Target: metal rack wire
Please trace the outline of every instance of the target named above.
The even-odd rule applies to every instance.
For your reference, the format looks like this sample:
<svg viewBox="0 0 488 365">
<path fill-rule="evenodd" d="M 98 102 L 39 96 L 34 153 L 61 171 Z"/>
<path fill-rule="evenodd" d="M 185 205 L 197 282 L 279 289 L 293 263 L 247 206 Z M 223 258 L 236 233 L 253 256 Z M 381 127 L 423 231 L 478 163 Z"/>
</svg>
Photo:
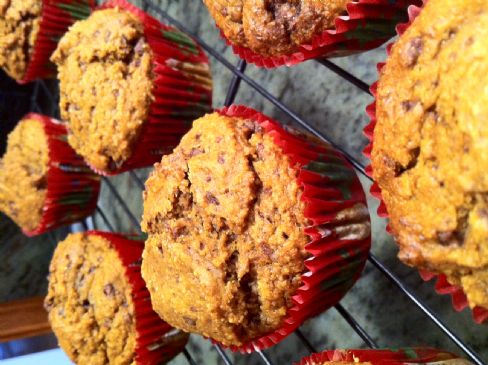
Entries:
<svg viewBox="0 0 488 365">
<path fill-rule="evenodd" d="M 346 151 L 327 135 L 316 129 L 305 119 L 298 115 L 286 105 L 271 94 L 263 85 L 246 75 L 246 63 L 241 60 L 236 65 L 232 64 L 217 51 L 205 42 L 197 35 L 188 30 L 186 26 L 172 17 L 151 0 L 142 0 L 144 9 L 159 16 L 193 37 L 208 54 L 233 73 L 233 77 L 228 88 L 225 100 L 225 106 L 232 104 L 240 88 L 241 82 L 244 82 L 288 116 L 295 123 L 325 141 L 331 144 L 341 151 L 360 174 L 371 180 L 365 171 L 365 166 Z M 394 284 L 405 297 L 412 302 L 474 363 L 480 365 L 485 364 L 480 356 L 453 331 L 421 298 L 388 267 L 376 255 L 370 254 L 368 262 L 389 281 Z M 379 347 L 374 340 L 349 311 L 339 304 L 334 307 L 335 309 L 363 341 L 365 345 L 371 348 Z M 315 61 L 364 92 L 369 93 L 369 85 L 329 60 L 321 59 Z M 133 229 L 140 230 L 139 221 L 124 200 L 113 183 L 107 177 L 103 181 L 110 193 L 121 206 Z M 310 352 L 318 352 L 301 330 L 297 329 L 294 334 L 306 349 Z M 103 209 L 99 204 L 95 213 L 110 230 L 114 231 L 114 226 Z M 43 81 L 38 81 L 36 88 L 37 92 L 47 93 L 53 102 L 57 104 L 57 97 L 52 94 Z M 233 363 L 224 350 L 218 345 L 213 345 L 214 349 L 226 365 L 232 365 Z M 130 177 L 138 188 L 142 190 L 145 184 L 135 172 L 129 172 Z M 256 351 L 263 364 L 272 365 L 273 363 L 264 351 Z M 183 354 L 190 365 L 197 364 L 188 347 Z M 52 110 L 51 115 L 57 116 L 58 110 Z M 83 227 L 93 226 L 93 219 L 90 224 L 85 223 Z M 33 110 L 38 110 L 39 106 L 33 105 Z"/>
</svg>

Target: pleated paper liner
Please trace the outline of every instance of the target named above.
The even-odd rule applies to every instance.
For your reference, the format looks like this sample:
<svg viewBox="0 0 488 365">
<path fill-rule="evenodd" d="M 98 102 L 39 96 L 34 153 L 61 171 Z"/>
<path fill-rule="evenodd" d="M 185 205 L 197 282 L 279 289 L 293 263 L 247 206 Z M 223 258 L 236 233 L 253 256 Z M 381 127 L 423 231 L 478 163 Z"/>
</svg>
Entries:
<svg viewBox="0 0 488 365">
<path fill-rule="evenodd" d="M 436 274 L 420 269 L 419 272 L 422 279 L 426 281 L 437 278 L 435 289 L 438 294 L 447 294 L 451 295 L 453 306 L 456 311 L 462 311 L 469 306 L 467 298 L 462 288 L 449 283 L 445 275 L 441 274 Z M 371 154 L 374 141 L 374 130 L 376 123 L 376 100 L 365 109 L 371 120 L 364 130 L 364 133 L 370 142 L 363 152 L 366 157 L 371 158 Z M 388 214 L 386 206 L 383 201 L 381 195 L 381 189 L 377 183 L 373 182 L 370 193 L 379 200 L 380 204 L 378 210 L 378 215 L 384 218 L 388 218 Z M 409 20 L 407 23 L 399 24 L 397 30 L 398 35 L 402 35 L 418 15 L 421 11 L 421 7 L 413 6 L 408 8 Z M 488 321 L 488 309 L 477 306 L 472 309 L 473 318 L 475 322 L 480 324 Z M 372 85 L 370 89 L 376 99 L 378 83 L 377 82 Z M 372 177 L 372 167 L 370 164 L 366 170 L 369 176 Z M 377 66 L 379 74 L 386 63 L 381 63 Z M 390 54 L 393 43 L 387 46 L 387 56 L 391 55 Z M 387 231 L 391 234 L 391 230 L 388 224 Z M 423 0 L 425 4 L 429 0 Z"/>
<path fill-rule="evenodd" d="M 50 57 L 55 50 L 59 41 L 64 34 L 73 23 L 89 16 L 96 4 L 96 0 L 43 0 L 39 30 L 27 67 L 24 77 L 18 81 L 21 85 L 37 79 L 52 78 L 56 77 L 56 68 L 50 61 Z"/>
<path fill-rule="evenodd" d="M 445 351 L 433 348 L 413 347 L 414 348 L 390 349 L 384 349 L 376 350 L 370 349 L 332 350 L 324 351 L 320 353 L 316 353 L 304 358 L 294 365 L 320 365 L 326 362 L 349 362 L 352 364 L 360 362 L 369 362 L 373 365 L 398 365 L 415 364 L 419 365 L 426 364 L 444 365 L 453 364 L 453 360 L 458 360 L 466 365 L 470 364 L 468 361 L 460 358 L 456 355 Z"/>
<path fill-rule="evenodd" d="M 144 35 L 152 51 L 154 80 L 153 91 L 154 101 L 150 104 L 148 117 L 142 127 L 142 131 L 135 144 L 131 157 L 119 165 L 113 164 L 109 171 L 94 170 L 104 175 L 113 175 L 136 168 L 149 166 L 160 161 L 163 155 L 172 151 L 179 143 L 182 136 L 190 129 L 192 121 L 211 111 L 212 99 L 212 82 L 208 58 L 194 40 L 175 28 L 165 25 L 133 5 L 124 0 L 109 0 L 100 8 L 119 8 L 130 12 L 139 18 L 144 26 Z"/>
<path fill-rule="evenodd" d="M 157 365 L 165 363 L 180 353 L 184 348 L 188 339 L 188 335 L 181 331 L 173 328 L 165 322 L 153 311 L 149 293 L 143 280 L 140 271 L 144 241 L 135 237 L 112 233 L 96 231 L 88 231 L 87 234 L 92 235 L 96 235 L 105 239 L 110 242 L 112 248 L 116 250 L 126 270 L 126 276 L 132 288 L 132 297 L 135 309 L 136 345 L 135 354 L 135 361 L 137 365 Z"/>
<path fill-rule="evenodd" d="M 369 217 L 365 195 L 352 167 L 341 155 L 330 146 L 306 135 L 286 131 L 275 121 L 257 111 L 244 106 L 233 106 L 217 111 L 223 115 L 256 121 L 290 159 L 290 163 L 298 170 L 298 182 L 303 190 L 301 198 L 305 206 L 304 214 L 310 223 L 304 232 L 311 238 L 305 248 L 311 256 L 304 262 L 307 271 L 301 276 L 302 284 L 292 298 L 293 303 L 286 316 L 281 327 L 270 333 L 238 347 L 234 346 L 229 348 L 234 351 L 249 352 L 270 347 L 279 342 L 300 326 L 305 320 L 318 314 L 338 303 L 360 276 L 365 264 L 370 248 Z M 340 234 L 352 223 L 362 224 L 367 229 L 361 234 Z M 350 213 L 347 219 L 341 219 L 341 213 L 348 208 Z"/>
<path fill-rule="evenodd" d="M 324 57 L 345 56 L 377 48 L 395 35 L 395 25 L 408 20 L 406 8 L 411 4 L 420 5 L 422 0 L 360 0 L 348 2 L 346 9 L 347 14 L 335 18 L 335 29 L 330 29 L 313 37 L 312 42 L 300 46 L 298 51 L 291 54 L 278 56 L 261 56 L 246 47 L 235 45 L 221 32 L 222 36 L 240 58 L 259 67 L 272 68 L 285 65 L 292 66 L 312 58 Z"/>
<path fill-rule="evenodd" d="M 47 173 L 47 191 L 40 222 L 37 228 L 31 231 L 22 231 L 29 236 L 34 236 L 64 225 L 78 221 L 92 214 L 96 207 L 100 188 L 100 178 L 90 170 L 81 157 L 77 155 L 67 142 L 67 130 L 62 122 L 39 114 L 30 113 L 22 119 L 35 119 L 42 123 L 47 138 L 49 153 L 49 165 Z"/>
</svg>

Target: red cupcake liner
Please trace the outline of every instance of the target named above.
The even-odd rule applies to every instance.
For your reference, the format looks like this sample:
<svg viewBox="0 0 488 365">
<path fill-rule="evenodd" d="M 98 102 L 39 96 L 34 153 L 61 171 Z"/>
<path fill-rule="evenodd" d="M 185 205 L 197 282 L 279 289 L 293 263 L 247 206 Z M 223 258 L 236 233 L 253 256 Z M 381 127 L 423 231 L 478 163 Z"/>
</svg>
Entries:
<svg viewBox="0 0 488 365">
<path fill-rule="evenodd" d="M 21 85 L 37 79 L 48 78 L 54 78 L 56 75 L 56 68 L 50 61 L 50 57 L 55 50 L 60 39 L 72 24 L 89 16 L 96 4 L 95 0 L 43 0 L 39 30 L 27 67 L 25 74 L 22 80 L 17 80 Z"/>
<path fill-rule="evenodd" d="M 434 278 L 438 278 L 435 287 L 435 291 L 439 294 L 447 294 L 451 295 L 453 307 L 457 311 L 461 311 L 470 306 L 469 305 L 467 298 L 462 288 L 455 285 L 450 284 L 447 279 L 446 275 L 432 273 L 426 270 L 419 269 L 419 274 L 424 281 L 428 281 Z M 376 100 L 365 109 L 370 118 L 370 122 L 364 129 L 364 135 L 368 138 L 369 143 L 362 153 L 370 159 L 374 141 L 374 131 L 376 123 L 376 101 L 378 82 L 375 82 L 370 89 Z M 423 6 L 429 0 L 423 0 L 423 5 L 419 7 L 417 6 L 412 6 L 408 8 L 409 19 L 407 23 L 402 23 L 397 26 L 397 34 L 400 36 L 405 32 L 420 13 Z M 378 215 L 383 218 L 389 218 L 386 206 L 381 195 L 381 189 L 377 183 L 373 182 L 370 193 L 379 200 L 380 204 L 378 208 Z M 476 323 L 480 324 L 488 321 L 488 309 L 477 306 L 472 309 L 473 318 Z M 373 177 L 372 165 L 369 165 L 366 169 L 367 174 L 371 177 Z M 394 43 L 387 45 L 387 56 L 389 56 Z M 380 63 L 377 67 L 379 75 L 385 64 L 385 63 Z M 391 229 L 388 224 L 387 231 L 391 234 Z"/>
<path fill-rule="evenodd" d="M 383 365 L 430 364 L 434 363 L 437 365 L 449 364 L 455 359 L 460 359 L 457 355 L 441 350 L 433 348 L 413 347 L 414 348 L 388 349 L 375 350 L 371 349 L 335 350 L 328 350 L 320 353 L 316 353 L 304 358 L 294 365 L 312 365 L 321 364 L 325 362 L 349 362 L 353 363 L 362 362 L 371 362 L 372 365 Z"/>
<path fill-rule="evenodd" d="M 144 247 L 144 241 L 132 236 L 96 231 L 89 231 L 85 234 L 99 236 L 110 242 L 111 247 L 115 249 L 125 268 L 126 276 L 132 288 L 132 297 L 134 304 L 135 316 L 136 338 L 135 361 L 137 365 L 156 365 L 165 363 L 180 353 L 184 348 L 187 342 L 188 335 L 180 331 L 175 329 L 165 322 L 153 311 L 149 293 L 143 280 L 141 274 L 141 268 L 142 254 Z"/>
<path fill-rule="evenodd" d="M 92 214 L 96 207 L 100 188 L 100 178 L 90 170 L 81 157 L 77 155 L 67 142 L 67 130 L 63 123 L 59 121 L 40 114 L 29 113 L 22 120 L 33 119 L 42 123 L 47 139 L 49 154 L 49 164 L 47 174 L 47 190 L 40 222 L 37 228 L 33 230 L 22 230 L 26 236 L 34 236 L 64 225 L 78 221 Z"/>
<path fill-rule="evenodd" d="M 192 121 L 211 111 L 212 101 L 211 75 L 207 56 L 193 39 L 173 27 L 163 24 L 138 8 L 124 0 L 109 0 L 101 6 L 101 9 L 120 7 L 138 17 L 144 26 L 144 35 L 152 51 L 153 61 L 154 86 L 153 91 L 154 100 L 150 105 L 148 117 L 142 128 L 141 134 L 136 142 L 131 157 L 120 166 L 114 166 L 108 171 L 104 171 L 94 168 L 97 173 L 108 176 L 117 174 L 137 168 L 149 166 L 160 161 L 163 155 L 171 152 L 178 145 L 181 138 L 191 127 Z"/>
<path fill-rule="evenodd" d="M 290 159 L 291 165 L 298 169 L 298 182 L 303 190 L 301 198 L 305 205 L 305 216 L 311 223 L 305 230 L 311 241 L 304 247 L 311 256 L 305 262 L 306 272 L 301 276 L 302 284 L 292 298 L 293 304 L 289 309 L 281 327 L 273 332 L 242 345 L 228 347 L 233 351 L 249 352 L 270 347 L 279 342 L 300 326 L 305 320 L 318 314 L 338 303 L 360 276 L 368 256 L 371 244 L 371 237 L 360 239 L 340 239 L 333 229 L 342 223 L 336 220 L 337 214 L 347 208 L 360 207 L 367 211 L 367 203 L 363 189 L 352 167 L 341 154 L 328 145 L 312 137 L 287 132 L 275 121 L 257 111 L 244 106 L 233 106 L 216 111 L 222 115 L 248 119 L 257 122 Z M 369 222 L 369 217 L 363 221 Z"/>
<path fill-rule="evenodd" d="M 406 8 L 410 5 L 420 5 L 422 0 L 358 0 L 349 2 L 346 7 L 347 15 L 339 16 L 335 19 L 335 29 L 329 29 L 320 34 L 313 37 L 311 44 L 300 45 L 299 51 L 286 55 L 265 57 L 257 54 L 247 47 L 235 45 L 221 32 L 222 37 L 226 40 L 227 44 L 232 46 L 233 52 L 242 59 L 259 67 L 272 68 L 285 65 L 291 66 L 313 58 L 343 56 L 349 55 L 377 48 L 395 35 L 395 25 L 407 19 Z"/>
</svg>

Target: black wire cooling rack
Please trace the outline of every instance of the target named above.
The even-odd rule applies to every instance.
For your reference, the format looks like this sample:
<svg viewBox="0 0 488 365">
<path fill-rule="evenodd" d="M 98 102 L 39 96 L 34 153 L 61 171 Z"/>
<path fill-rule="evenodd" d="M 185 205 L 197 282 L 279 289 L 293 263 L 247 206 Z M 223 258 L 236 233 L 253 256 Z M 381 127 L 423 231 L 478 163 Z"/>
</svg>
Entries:
<svg viewBox="0 0 488 365">
<path fill-rule="evenodd" d="M 219 52 L 170 15 L 152 0 L 142 0 L 143 9 L 161 18 L 193 37 L 209 55 L 231 72 L 233 76 L 227 90 L 224 106 L 231 105 L 240 89 L 242 81 L 284 113 L 295 123 L 340 150 L 360 174 L 371 180 L 365 170 L 365 166 L 327 135 L 315 128 L 305 119 L 301 117 L 269 92 L 263 85 L 246 75 L 246 61 L 239 60 L 235 66 L 231 63 Z M 416 306 L 425 316 L 429 320 L 462 351 L 469 360 L 478 365 L 485 364 L 480 356 L 451 329 L 403 280 L 388 267 L 375 254 L 370 254 L 368 260 L 372 266 L 397 288 L 402 295 Z M 59 117 L 57 90 L 43 81 L 34 82 L 31 110 L 37 112 L 43 112 L 56 117 Z M 359 323 L 354 316 L 339 303 L 334 307 L 356 334 L 363 340 L 365 345 L 370 348 L 378 348 L 377 344 L 372 337 Z M 111 179 L 103 177 L 103 182 L 111 196 L 119 203 L 123 213 L 134 230 L 140 230 L 140 223 Z M 328 69 L 363 92 L 370 94 L 369 85 L 329 60 L 321 59 L 315 61 Z M 115 225 L 109 218 L 104 208 L 99 204 L 96 210 L 95 216 L 99 217 L 110 231 L 115 231 Z M 319 352 L 301 330 L 297 329 L 294 334 L 308 352 Z M 217 352 L 223 363 L 227 365 L 234 364 L 220 345 L 213 345 L 213 349 Z M 142 180 L 134 171 L 129 171 L 129 176 L 140 191 L 144 190 L 144 184 Z M 258 350 L 257 353 L 262 364 L 271 365 L 275 364 L 264 351 Z M 183 353 L 189 365 L 196 365 L 197 361 L 188 346 Z M 81 223 L 82 229 L 95 228 L 94 217 L 90 217 L 86 221 Z M 49 107 L 39 105 L 38 100 L 47 100 Z"/>
</svg>

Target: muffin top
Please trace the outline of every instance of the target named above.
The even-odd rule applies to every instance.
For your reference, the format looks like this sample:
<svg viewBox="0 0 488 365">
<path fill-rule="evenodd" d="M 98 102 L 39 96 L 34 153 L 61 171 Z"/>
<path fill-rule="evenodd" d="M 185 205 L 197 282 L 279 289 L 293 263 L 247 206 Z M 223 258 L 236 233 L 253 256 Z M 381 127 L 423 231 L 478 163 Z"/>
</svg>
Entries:
<svg viewBox="0 0 488 365">
<path fill-rule="evenodd" d="M 377 99 L 377 123 L 375 128 L 372 158 L 374 177 L 382 190 L 382 195 L 389 213 L 391 227 L 400 247 L 400 257 L 404 262 L 436 272 L 446 273 L 450 282 L 464 288 L 471 306 L 478 305 L 488 307 L 488 176 L 486 172 L 488 165 L 488 127 L 485 122 L 488 118 L 488 61 L 488 3 L 484 0 L 430 0 L 417 18 L 394 46 L 379 81 Z"/>
<path fill-rule="evenodd" d="M 95 11 L 88 19 L 75 23 L 61 40 L 51 60 L 58 66 L 58 77 L 60 81 L 60 106 L 62 118 L 68 122 L 69 143 L 92 166 L 101 170 L 108 170 L 118 167 L 131 157 L 134 145 L 148 116 L 148 111 L 152 98 L 152 55 L 144 34 L 143 26 L 137 17 L 126 11 L 116 8 Z"/>
<path fill-rule="evenodd" d="M 106 239 L 93 234 L 76 233 L 70 235 L 57 246 L 50 267 L 48 295 L 45 300 L 45 306 L 49 314 L 49 320 L 60 345 L 73 362 L 79 365 L 108 364 L 119 365 L 135 365 L 134 357 L 136 342 L 134 307 L 131 287 L 126 277 L 125 269 L 117 253 Z"/>
<path fill-rule="evenodd" d="M 47 139 L 42 122 L 34 119 L 24 119 L 18 123 L 14 130 L 8 135 L 7 149 L 0 162 L 0 210 L 9 216 L 18 225 L 24 230 L 31 231 L 38 227 L 41 220 L 43 208 L 47 190 L 47 175 L 49 163 L 49 151 Z"/>
<path fill-rule="evenodd" d="M 143 256 L 142 273 L 152 297 L 154 309 L 170 324 L 189 332 L 197 332 L 228 345 L 239 345 L 266 334 L 280 326 L 292 303 L 291 298 L 299 287 L 307 254 L 304 247 L 309 240 L 302 230 L 307 223 L 303 213 L 304 205 L 300 199 L 301 189 L 297 183 L 297 170 L 291 167 L 289 159 L 255 121 L 228 117 L 213 113 L 197 120 L 172 154 L 163 157 L 147 181 L 144 196 L 143 228 L 148 234 Z"/>
<path fill-rule="evenodd" d="M 249 48 L 256 53 L 265 56 L 273 56 L 289 54 L 298 50 L 299 45 L 310 44 L 314 36 L 326 30 L 335 28 L 335 19 L 346 12 L 346 5 L 350 0 L 224 0 L 204 0 L 204 1 L 217 25 L 231 42 L 237 45 Z"/>
<path fill-rule="evenodd" d="M 42 4 L 42 0 L 0 0 L 0 66 L 8 75 L 17 80 L 23 79 L 32 53 L 39 29 Z"/>
</svg>

